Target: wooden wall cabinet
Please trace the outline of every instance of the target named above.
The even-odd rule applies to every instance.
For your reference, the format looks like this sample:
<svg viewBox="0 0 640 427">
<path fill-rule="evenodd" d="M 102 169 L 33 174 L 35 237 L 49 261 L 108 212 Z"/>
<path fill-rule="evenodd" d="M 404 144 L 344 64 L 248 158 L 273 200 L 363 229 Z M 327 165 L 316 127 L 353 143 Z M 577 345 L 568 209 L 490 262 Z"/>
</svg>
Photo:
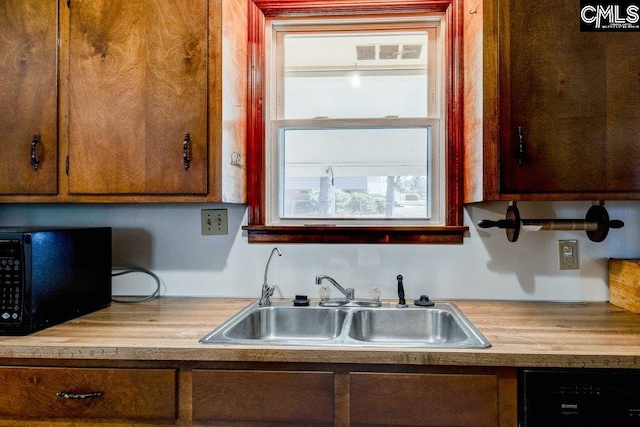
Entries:
<svg viewBox="0 0 640 427">
<path fill-rule="evenodd" d="M 0 138 L 2 149 L 0 157 L 0 194 L 13 195 L 27 194 L 34 195 L 55 195 L 57 191 L 58 140 L 57 115 L 57 2 L 50 0 L 8 0 L 0 2 Z"/>
<path fill-rule="evenodd" d="M 68 190 L 70 194 L 207 194 L 207 2 L 202 0 L 150 2 L 131 2 L 127 0 L 73 0 L 69 12 L 69 146 Z"/>
<path fill-rule="evenodd" d="M 33 14 L 30 23 L 18 28 L 26 39 L 32 33 L 53 35 L 38 42 L 51 50 L 44 59 L 53 71 L 48 73 L 0 74 L 0 85 L 37 90 L 52 87 L 46 99 L 53 106 L 53 119 L 49 118 L 50 132 L 41 131 L 41 177 L 47 166 L 58 165 L 44 181 L 51 188 L 35 191 L 23 188 L 25 179 L 9 168 L 0 172 L 16 177 L 0 190 L 0 201 L 123 202 L 245 202 L 245 147 L 247 95 L 247 3 L 222 0 L 166 0 L 154 2 L 133 2 L 122 0 L 39 0 L 35 2 L 11 0 L 3 8 L 13 7 L 12 15 L 0 18 L 0 33 L 13 29 L 11 18 L 20 23 L 30 20 L 11 17 Z M 10 68 L 20 61 L 20 53 L 11 51 L 0 56 L 0 69 Z M 20 136 L 27 133 L 27 153 L 34 131 L 23 130 Z M 10 33 L 8 39 L 13 43 L 22 35 Z M 48 13 L 32 13 L 36 6 Z M 56 53 L 59 59 L 56 76 Z M 31 194 L 51 195 L 35 197 Z"/>
<path fill-rule="evenodd" d="M 523 0 L 469 0 L 464 17 L 464 72 L 465 196 L 465 202 L 488 200 L 579 200 L 640 199 L 640 32 L 580 32 L 579 8 L 573 0 L 546 0 L 534 3 Z"/>
</svg>

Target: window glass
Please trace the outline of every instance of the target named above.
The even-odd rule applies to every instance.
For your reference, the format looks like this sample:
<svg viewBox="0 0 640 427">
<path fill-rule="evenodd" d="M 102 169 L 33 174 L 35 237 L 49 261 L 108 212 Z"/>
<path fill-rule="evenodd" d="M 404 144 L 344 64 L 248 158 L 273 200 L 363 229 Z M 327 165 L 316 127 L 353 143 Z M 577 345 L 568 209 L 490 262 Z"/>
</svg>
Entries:
<svg viewBox="0 0 640 427">
<path fill-rule="evenodd" d="M 413 128 L 401 127 L 373 129 L 361 128 L 281 129 L 280 134 L 280 154 L 282 175 L 279 216 L 283 218 L 430 218 L 430 183 L 429 176 L 430 126 Z"/>
<path fill-rule="evenodd" d="M 443 60 L 437 54 L 443 50 L 438 44 L 439 19 L 430 18 L 423 21 L 394 22 L 344 21 L 321 24 L 315 22 L 273 23 L 273 34 L 267 119 L 271 123 L 267 138 L 267 216 L 269 224 L 313 224 L 318 223 L 381 224 L 391 220 L 398 224 L 444 224 L 444 161 L 441 89 Z"/>
<path fill-rule="evenodd" d="M 355 118 L 395 116 L 406 117 L 427 117 L 427 83 L 428 32 L 417 32 L 374 34 L 349 34 L 327 35 L 292 34 L 284 36 L 284 113 L 281 117 L 286 119 L 319 117 L 342 118 Z"/>
</svg>

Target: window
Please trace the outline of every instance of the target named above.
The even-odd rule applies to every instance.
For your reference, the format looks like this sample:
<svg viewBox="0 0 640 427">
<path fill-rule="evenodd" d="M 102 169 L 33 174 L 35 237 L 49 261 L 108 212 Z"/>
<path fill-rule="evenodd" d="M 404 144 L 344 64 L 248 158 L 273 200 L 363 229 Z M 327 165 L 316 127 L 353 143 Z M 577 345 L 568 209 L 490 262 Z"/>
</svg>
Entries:
<svg viewBox="0 0 640 427">
<path fill-rule="evenodd" d="M 432 140 L 438 140 L 438 121 L 392 119 L 388 124 L 366 120 L 348 121 L 322 120 L 318 123 L 311 121 L 285 121 L 272 123 L 275 129 L 273 139 L 277 161 L 271 181 L 271 223 L 300 224 L 337 224 L 348 221 L 361 225 L 383 224 L 386 220 L 402 224 L 416 223 L 421 224 L 441 218 L 438 201 L 439 191 L 432 190 L 432 182 L 439 183 L 431 162 Z"/>
<path fill-rule="evenodd" d="M 440 17 L 429 16 L 419 20 L 372 21 L 363 19 L 307 20 L 267 22 L 273 34 L 269 57 L 270 84 L 267 113 L 267 164 L 272 165 L 267 188 L 268 200 L 268 222 L 272 224 L 335 224 L 378 225 L 391 222 L 397 225 L 418 224 L 442 224 L 440 180 L 443 140 L 441 126 L 442 61 L 438 61 Z"/>
<path fill-rule="evenodd" d="M 452 81 L 447 65 L 446 14 L 445 10 L 427 13 L 377 16 L 300 16 L 295 18 L 271 17 L 264 20 L 264 44 L 252 67 L 259 72 L 250 89 L 254 102 L 264 100 L 265 120 L 261 123 L 258 110 L 250 121 L 250 158 L 249 196 L 250 210 L 248 232 L 250 242 L 389 242 L 394 243 L 459 242 L 466 227 L 461 227 L 460 210 L 458 181 L 447 179 L 459 170 L 450 167 L 452 155 L 459 159 L 458 149 L 450 142 L 456 140 L 449 133 L 451 102 L 447 85 Z"/>
</svg>

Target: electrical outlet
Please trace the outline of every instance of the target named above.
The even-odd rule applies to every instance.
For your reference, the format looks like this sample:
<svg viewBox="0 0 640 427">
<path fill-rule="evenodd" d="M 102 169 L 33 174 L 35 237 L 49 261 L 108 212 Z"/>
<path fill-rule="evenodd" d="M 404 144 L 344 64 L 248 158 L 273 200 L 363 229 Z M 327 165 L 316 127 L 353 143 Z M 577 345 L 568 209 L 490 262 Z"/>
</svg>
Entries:
<svg viewBox="0 0 640 427">
<path fill-rule="evenodd" d="M 559 240 L 558 243 L 559 269 L 562 270 L 578 269 L 578 249 L 577 240 Z"/>
<path fill-rule="evenodd" d="M 227 209 L 205 209 L 201 211 L 202 235 L 228 235 Z"/>
</svg>

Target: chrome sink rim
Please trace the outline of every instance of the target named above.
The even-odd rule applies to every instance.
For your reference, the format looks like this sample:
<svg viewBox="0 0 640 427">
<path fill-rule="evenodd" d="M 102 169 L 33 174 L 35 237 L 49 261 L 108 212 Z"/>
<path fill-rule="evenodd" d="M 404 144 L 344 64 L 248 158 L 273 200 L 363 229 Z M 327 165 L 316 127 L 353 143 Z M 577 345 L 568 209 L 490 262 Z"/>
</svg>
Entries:
<svg viewBox="0 0 640 427">
<path fill-rule="evenodd" d="M 254 346 L 262 347 L 271 346 L 342 347 L 352 348 L 357 347 L 367 348 L 371 347 L 392 348 L 457 349 L 477 349 L 488 348 L 492 345 L 455 304 L 451 303 L 437 303 L 431 307 L 416 307 L 400 308 L 384 306 L 375 308 L 367 307 L 352 307 L 348 306 L 336 307 L 329 307 L 321 306 L 316 302 L 306 307 L 294 307 L 291 302 L 279 301 L 273 301 L 271 305 L 266 307 L 260 307 L 258 302 L 251 303 L 199 340 L 203 344 L 216 344 Z M 362 340 L 352 337 L 350 333 L 355 313 L 366 311 L 394 311 L 399 312 L 424 311 L 427 310 L 437 310 L 449 312 L 456 320 L 458 325 L 468 337 L 463 340 L 452 342 L 434 342 L 404 339 L 400 340 Z M 343 323 L 337 336 L 325 338 L 290 338 L 238 338 L 230 337 L 226 334 L 254 312 L 264 309 L 268 310 L 274 308 L 278 309 L 307 310 L 324 310 L 345 312 Z"/>
</svg>

